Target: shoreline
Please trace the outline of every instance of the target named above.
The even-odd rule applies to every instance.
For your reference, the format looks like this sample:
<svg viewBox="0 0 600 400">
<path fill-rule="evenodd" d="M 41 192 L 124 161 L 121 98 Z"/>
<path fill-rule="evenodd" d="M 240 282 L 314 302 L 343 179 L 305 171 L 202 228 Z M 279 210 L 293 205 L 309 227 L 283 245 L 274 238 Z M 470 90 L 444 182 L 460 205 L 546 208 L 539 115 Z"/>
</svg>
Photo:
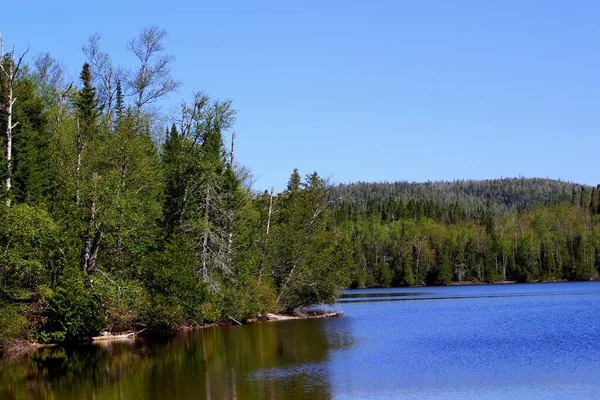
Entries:
<svg viewBox="0 0 600 400">
<path fill-rule="evenodd" d="M 240 322 L 229 316 L 220 321 L 206 324 L 190 323 L 184 323 L 172 328 L 168 333 L 174 333 L 178 331 L 187 331 L 217 327 L 245 325 L 261 322 L 278 322 L 282 321 L 339 317 L 343 316 L 343 311 L 331 311 L 319 310 L 321 311 L 286 313 L 267 313 L 258 317 Z M 0 355 L 0 362 L 9 359 L 16 359 L 39 349 L 59 346 L 63 343 L 40 343 L 22 339 L 18 339 L 5 345 Z M 422 287 L 499 285 L 557 283 L 579 282 L 565 279 L 547 280 L 530 282 L 508 281 L 498 281 L 490 283 L 475 281 L 451 282 L 445 285 L 428 285 L 421 283 L 410 286 L 402 286 L 403 288 Z M 126 341 L 136 339 L 146 328 L 139 331 L 129 331 L 118 334 L 102 334 L 98 336 L 82 338 L 64 343 L 84 343 L 99 344 L 116 341 Z M 367 289 L 388 289 L 394 287 L 369 286 L 361 288 L 351 288 L 346 290 Z M 153 331 L 149 336 L 160 334 Z M 581 282 L 590 282 L 598 280 L 586 280 Z"/>
<path fill-rule="evenodd" d="M 423 282 L 408 286 L 376 286 L 354 287 L 345 290 L 368 289 L 383 289 L 398 288 L 431 287 L 460 286 L 498 285 L 527 284 L 554 283 L 584 282 L 594 282 L 598 281 L 597 279 L 581 280 L 555 279 L 557 280 L 543 280 L 528 282 L 523 282 L 512 280 L 490 282 L 472 281 L 464 281 L 458 282 L 454 281 L 443 285 L 428 285 Z"/>
<path fill-rule="evenodd" d="M 113 334 L 107 333 L 92 337 L 87 337 L 62 343 L 49 343 L 45 344 L 21 339 L 13 341 L 5 346 L 3 351 L 0 355 L 0 362 L 8 360 L 20 358 L 39 349 L 55 347 L 68 343 L 91 344 L 101 345 L 110 342 L 135 340 L 146 328 L 139 331 L 132 331 L 119 334 Z M 293 320 L 332 318 L 341 317 L 344 311 L 320 311 L 318 312 L 312 312 L 288 314 L 284 313 L 267 313 L 255 318 L 249 319 L 242 323 L 230 317 L 218 322 L 203 324 L 183 324 L 172 329 L 168 333 L 172 334 L 181 331 L 189 331 L 217 327 L 250 325 L 251 324 L 265 322 L 277 322 Z M 148 336 L 158 335 L 158 332 L 151 332 Z"/>
</svg>

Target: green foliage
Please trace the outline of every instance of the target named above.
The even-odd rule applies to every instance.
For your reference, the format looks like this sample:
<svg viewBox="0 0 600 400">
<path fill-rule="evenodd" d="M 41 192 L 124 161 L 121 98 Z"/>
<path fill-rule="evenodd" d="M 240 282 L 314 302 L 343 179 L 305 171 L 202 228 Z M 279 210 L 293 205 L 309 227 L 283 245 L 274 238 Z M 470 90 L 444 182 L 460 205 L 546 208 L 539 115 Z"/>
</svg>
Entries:
<svg viewBox="0 0 600 400">
<path fill-rule="evenodd" d="M 224 143 L 237 115 L 230 100 L 215 100 L 200 92 L 183 105 L 176 124 L 172 124 L 163 143 L 156 139 L 165 128 L 156 124 L 164 119 L 148 106 L 179 85 L 168 72 L 144 78 L 148 68 L 156 72 L 165 32 L 153 26 L 132 42 L 132 51 L 149 55 L 135 74 L 117 73 L 107 54 L 102 69 L 83 64 L 79 88 L 69 88 L 57 63 L 47 54 L 37 59 L 35 74 L 23 67 L 15 80 L 13 187 L 0 198 L 0 309 L 0 341 L 29 335 L 43 342 L 70 340 L 98 333 L 102 329 L 118 332 L 146 327 L 164 331 L 182 324 L 214 322 L 230 318 L 248 320 L 264 313 L 333 302 L 346 287 L 428 284 L 442 285 L 457 281 L 493 282 L 499 280 L 533 281 L 557 279 L 597 280 L 600 266 L 600 189 L 545 179 L 508 179 L 480 181 L 330 185 L 315 172 L 303 178 L 295 168 L 283 193 L 252 193 L 248 170 L 236 164 Z M 134 105 L 125 94 L 120 79 L 128 76 L 135 89 Z M 0 76 L 0 105 L 6 106 L 8 82 Z M 4 151 L 0 152 L 0 178 L 4 184 L 8 170 Z M 0 112 L 0 135 L 4 135 L 8 115 Z M 107 71 L 115 71 L 114 75 L 100 76 Z M 11 207 L 4 206 L 10 194 Z M 93 82 L 99 82 L 100 96 Z"/>
<path fill-rule="evenodd" d="M 391 284 L 393 277 L 392 271 L 390 267 L 387 263 L 381 262 L 376 264 L 373 273 L 375 281 L 378 286 L 387 287 Z"/>
<path fill-rule="evenodd" d="M 489 283 L 508 280 L 527 282 L 562 279 L 579 280 L 597 279 L 600 262 L 599 252 L 600 226 L 593 210 L 591 198 L 589 208 L 582 207 L 580 197 L 586 195 L 585 190 L 577 195 L 578 201 L 573 205 L 564 204 L 542 207 L 516 214 L 509 214 L 502 218 L 493 218 L 485 212 L 475 221 L 467 219 L 450 223 L 426 218 L 385 221 L 376 210 L 374 215 L 355 216 L 335 221 L 354 241 L 352 248 L 356 274 L 354 285 L 367 284 L 372 281 L 379 286 L 383 260 L 393 260 L 390 265 L 393 274 L 392 285 L 410 284 L 412 274 L 415 283 L 423 282 L 429 285 L 443 285 L 453 282 L 477 281 Z M 336 212 L 336 218 L 342 218 L 342 214 Z"/>
<path fill-rule="evenodd" d="M 2 352 L 3 348 L 13 340 L 26 338 L 28 325 L 28 322 L 24 315 L 26 308 L 21 304 L 5 304 L 0 299 L 0 355 Z"/>
<path fill-rule="evenodd" d="M 106 330 L 115 333 L 123 332 L 135 329 L 144 324 L 145 319 L 149 312 L 150 306 L 147 292 L 140 281 L 131 279 L 123 278 L 117 275 L 110 277 L 106 275 L 98 275 L 94 280 L 94 286 L 93 291 L 94 295 L 102 301 L 101 305 L 106 315 L 107 326 L 102 327 Z"/>
<path fill-rule="evenodd" d="M 161 329 L 167 328 L 186 319 L 190 319 L 200 323 L 205 320 L 203 306 L 206 290 L 203 284 L 197 278 L 195 274 L 197 264 L 197 260 L 192 249 L 193 245 L 181 238 L 177 238 L 166 244 L 163 250 L 150 253 L 143 261 L 141 271 L 145 288 L 148 292 L 149 300 L 148 316 L 147 320 L 151 325 Z"/>
<path fill-rule="evenodd" d="M 60 280 L 56 288 L 44 290 L 42 301 L 44 307 L 43 320 L 33 331 L 33 337 L 42 342 L 57 342 L 87 336 L 96 335 L 105 326 L 106 321 L 97 297 L 92 292 L 84 275 L 78 271 L 71 271 L 67 270 Z"/>
<path fill-rule="evenodd" d="M 301 185 L 296 185 L 298 172 L 294 170 L 287 190 L 277 200 L 278 213 L 272 227 L 273 231 L 266 256 L 267 271 L 273 276 L 278 294 L 277 300 L 281 308 L 288 309 L 322 303 L 333 303 L 341 290 L 349 286 L 352 263 L 350 252 L 350 245 L 347 238 L 331 230 L 328 225 L 330 218 L 329 208 L 332 203 L 327 201 L 328 188 L 324 181 L 315 173 L 307 176 Z"/>
<path fill-rule="evenodd" d="M 80 76 L 83 87 L 74 99 L 74 103 L 80 123 L 80 127 L 84 135 L 89 137 L 93 135 L 96 127 L 95 126 L 100 114 L 100 110 L 99 101 L 96 95 L 96 89 L 92 83 L 92 77 L 89 63 L 84 63 Z"/>
<path fill-rule="evenodd" d="M 62 255 L 60 249 L 59 234 L 57 226 L 47 212 L 42 209 L 22 204 L 18 204 L 10 207 L 0 204 L 0 246 L 4 249 L 0 253 L 0 291 L 10 292 L 15 290 L 34 291 L 38 285 L 50 285 L 54 283 L 62 261 Z"/>
</svg>

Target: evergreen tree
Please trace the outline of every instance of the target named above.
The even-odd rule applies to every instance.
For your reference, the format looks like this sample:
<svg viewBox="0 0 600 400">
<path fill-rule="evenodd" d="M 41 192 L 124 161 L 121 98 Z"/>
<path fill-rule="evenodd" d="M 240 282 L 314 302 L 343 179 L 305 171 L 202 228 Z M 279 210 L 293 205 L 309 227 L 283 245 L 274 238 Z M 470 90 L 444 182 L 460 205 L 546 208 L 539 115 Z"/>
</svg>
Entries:
<svg viewBox="0 0 600 400">
<path fill-rule="evenodd" d="M 116 121 L 117 127 L 123 117 L 125 111 L 125 107 L 124 96 L 122 90 L 121 80 L 119 79 L 118 78 L 116 85 L 116 101 L 115 105 Z"/>
<path fill-rule="evenodd" d="M 301 181 L 301 177 L 299 173 L 297 168 L 296 167 L 293 171 L 292 175 L 291 175 L 287 185 L 287 189 L 289 192 L 293 192 L 299 189 L 300 187 Z"/>
<path fill-rule="evenodd" d="M 176 125 L 174 123 L 171 128 L 167 133 L 167 137 L 162 150 L 162 161 L 165 174 L 165 191 L 163 211 L 163 224 L 165 231 L 165 237 L 170 237 L 176 229 L 181 229 L 184 210 L 186 200 L 188 199 L 186 193 L 189 189 L 187 187 L 187 177 L 185 173 L 186 165 L 189 161 L 185 159 L 187 153 L 185 145 L 186 141 L 183 137 L 179 135 Z"/>
<path fill-rule="evenodd" d="M 86 138 L 90 138 L 93 137 L 95 131 L 98 118 L 100 114 L 100 110 L 99 101 L 96 95 L 96 89 L 92 83 L 92 77 L 89 64 L 85 63 L 82 68 L 82 71 L 80 77 L 83 86 L 75 98 L 74 103 L 79 120 L 80 128 Z"/>
</svg>

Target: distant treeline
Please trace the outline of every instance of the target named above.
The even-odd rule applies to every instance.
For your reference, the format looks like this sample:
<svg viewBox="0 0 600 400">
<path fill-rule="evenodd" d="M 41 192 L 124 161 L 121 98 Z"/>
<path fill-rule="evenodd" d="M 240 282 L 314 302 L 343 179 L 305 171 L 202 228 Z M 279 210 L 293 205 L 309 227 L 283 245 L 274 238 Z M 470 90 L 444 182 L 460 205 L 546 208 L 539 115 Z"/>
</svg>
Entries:
<svg viewBox="0 0 600 400">
<path fill-rule="evenodd" d="M 467 281 L 490 282 L 510 280 L 524 282 L 565 279 L 572 280 L 597 279 L 600 266 L 599 189 L 555 180 L 515 178 L 498 180 L 427 183 L 361 183 L 336 186 L 329 196 L 338 199 L 335 215 L 336 226 L 347 235 L 352 244 L 355 271 L 353 281 L 354 287 L 426 284 L 444 284 Z"/>
</svg>

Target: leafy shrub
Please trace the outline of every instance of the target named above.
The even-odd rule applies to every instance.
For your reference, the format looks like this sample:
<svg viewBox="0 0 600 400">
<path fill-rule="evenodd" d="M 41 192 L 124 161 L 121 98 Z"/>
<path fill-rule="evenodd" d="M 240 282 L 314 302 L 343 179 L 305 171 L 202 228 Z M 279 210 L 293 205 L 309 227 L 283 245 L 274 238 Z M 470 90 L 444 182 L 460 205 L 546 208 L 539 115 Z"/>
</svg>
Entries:
<svg viewBox="0 0 600 400">
<path fill-rule="evenodd" d="M 117 276 L 97 275 L 94 280 L 94 292 L 102 302 L 102 308 L 106 311 L 107 325 L 107 329 L 112 332 L 123 332 L 133 329 L 144 322 L 144 318 L 148 315 L 149 302 L 148 295 L 146 290 L 139 281 L 135 280 L 121 278 Z"/>
<path fill-rule="evenodd" d="M 12 341 L 16 339 L 22 339 L 26 337 L 27 319 L 23 316 L 24 308 L 22 305 L 11 305 L 0 303 L 0 354 L 3 348 Z"/>
<path fill-rule="evenodd" d="M 199 280 L 195 273 L 198 262 L 194 254 L 183 240 L 175 240 L 167 245 L 162 251 L 153 252 L 145 257 L 141 270 L 144 283 L 149 299 L 149 309 L 146 319 L 148 325 L 156 329 L 166 329 L 188 318 L 200 323 L 203 321 L 205 312 L 203 308 L 205 293 L 205 287 Z"/>
<path fill-rule="evenodd" d="M 96 335 L 106 323 L 105 319 L 98 301 L 84 281 L 83 273 L 77 270 L 73 270 L 63 276 L 55 290 L 47 289 L 43 295 L 42 302 L 45 306 L 42 323 L 33 329 L 33 337 L 42 342 L 56 342 L 88 336 Z"/>
</svg>

